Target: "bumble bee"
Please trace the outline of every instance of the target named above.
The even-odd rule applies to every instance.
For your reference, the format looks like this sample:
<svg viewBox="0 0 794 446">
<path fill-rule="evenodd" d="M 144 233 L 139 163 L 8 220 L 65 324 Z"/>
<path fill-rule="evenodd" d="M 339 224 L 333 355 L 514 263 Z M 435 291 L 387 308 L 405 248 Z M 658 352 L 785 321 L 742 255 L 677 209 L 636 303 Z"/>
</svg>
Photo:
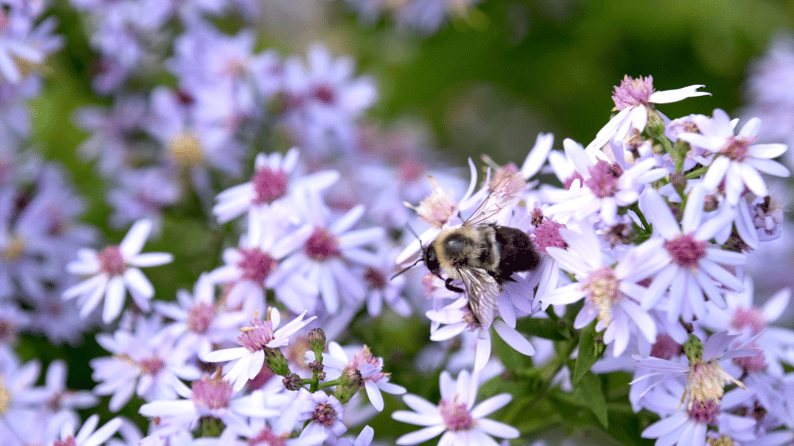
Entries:
<svg viewBox="0 0 794 446">
<path fill-rule="evenodd" d="M 519 178 L 514 176 L 500 181 L 473 214 L 461 226 L 444 229 L 436 239 L 423 249 L 422 260 L 431 273 L 445 281 L 445 286 L 451 291 L 461 293 L 465 290 L 454 285 L 453 281 L 462 281 L 468 298 L 468 305 L 477 323 L 486 329 L 490 326 L 495 316 L 496 296 L 502 291 L 504 282 L 515 281 L 511 276 L 516 272 L 536 270 L 541 260 L 528 234 L 517 228 L 502 226 L 490 222 L 515 196 L 510 191 L 509 184 Z M 446 280 L 441 274 L 442 270 L 447 275 Z M 523 175 L 519 172 L 512 175 Z"/>
</svg>

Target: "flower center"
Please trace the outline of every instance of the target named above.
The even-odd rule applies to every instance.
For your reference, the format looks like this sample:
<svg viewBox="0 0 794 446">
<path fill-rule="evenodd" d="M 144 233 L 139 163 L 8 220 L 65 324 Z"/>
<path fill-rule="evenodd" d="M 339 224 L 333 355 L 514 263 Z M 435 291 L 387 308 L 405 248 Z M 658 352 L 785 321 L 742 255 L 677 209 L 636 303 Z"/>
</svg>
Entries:
<svg viewBox="0 0 794 446">
<path fill-rule="evenodd" d="M 8 411 L 10 404 L 11 397 L 12 395 L 10 391 L 5 385 L 3 376 L 0 376 L 0 414 L 4 414 Z"/>
<path fill-rule="evenodd" d="M 470 430 L 474 424 L 473 418 L 466 407 L 466 404 L 457 404 L 457 395 L 453 401 L 441 400 L 438 407 L 444 423 L 448 430 L 453 431 L 466 430 Z"/>
<path fill-rule="evenodd" d="M 257 445 L 264 446 L 284 446 L 286 445 L 285 441 L 289 435 L 285 433 L 283 434 L 275 434 L 269 427 L 265 427 L 255 436 L 249 439 L 249 445 L 253 446 Z"/>
<path fill-rule="evenodd" d="M 382 359 L 378 357 L 373 356 L 368 346 L 365 346 L 357 352 L 351 361 L 347 364 L 346 368 L 347 370 L 360 369 L 361 365 L 368 364 L 378 369 L 382 369 Z M 380 373 L 374 373 L 367 377 L 366 379 L 373 382 L 376 382 L 387 375 Z"/>
<path fill-rule="evenodd" d="M 510 162 L 509 164 L 495 170 L 490 183 L 489 188 L 493 191 L 499 187 L 501 193 L 504 193 L 511 196 L 517 194 L 527 185 L 522 175 L 513 175 L 519 171 L 517 167 L 514 163 Z M 507 179 L 509 179 L 509 183 L 501 184 Z"/>
<path fill-rule="evenodd" d="M 397 170 L 399 178 L 404 182 L 410 182 L 415 181 L 421 177 L 423 172 L 425 171 L 425 167 L 414 159 L 409 159 L 404 161 L 399 165 Z"/>
<path fill-rule="evenodd" d="M 257 248 L 240 248 L 239 251 L 241 258 L 237 263 L 237 267 L 242 271 L 242 279 L 249 280 L 261 284 L 263 284 L 271 272 L 276 268 L 278 264 L 277 260 L 272 257 L 267 253 L 262 251 Z"/>
<path fill-rule="evenodd" d="M 434 186 L 433 190 L 415 209 L 420 219 L 426 222 L 431 226 L 437 229 L 443 228 L 443 226 L 458 209 L 455 201 L 453 197 L 442 190 L 432 177 L 430 179 Z"/>
<path fill-rule="evenodd" d="M 538 251 L 543 254 L 547 254 L 546 248 L 550 247 L 567 248 L 567 245 L 560 233 L 560 229 L 566 228 L 566 225 L 546 218 L 538 225 L 536 227 L 532 233 L 532 238 L 538 248 Z"/>
<path fill-rule="evenodd" d="M 253 200 L 254 204 L 270 203 L 286 194 L 288 180 L 286 172 L 282 169 L 272 170 L 266 166 L 257 170 L 254 174 L 251 180 L 255 192 L 255 196 Z"/>
<path fill-rule="evenodd" d="M 203 153 L 201 143 L 197 137 L 190 131 L 182 133 L 173 139 L 169 147 L 172 156 L 181 166 L 190 166 L 200 164 L 203 159 Z"/>
<path fill-rule="evenodd" d="M 652 81 L 652 75 L 645 78 L 641 77 L 635 79 L 626 75 L 619 86 L 615 86 L 612 98 L 615 104 L 615 109 L 619 111 L 631 107 L 647 104 L 650 96 L 654 91 Z"/>
<path fill-rule="evenodd" d="M 749 328 L 754 335 L 765 329 L 766 325 L 766 321 L 762 312 L 757 307 L 752 307 L 747 309 L 743 308 L 737 308 L 734 312 L 731 321 L 731 326 L 738 330 Z"/>
<path fill-rule="evenodd" d="M 724 384 L 732 382 L 744 387 L 742 383 L 736 380 L 731 376 L 716 362 L 702 362 L 698 361 L 691 367 L 687 377 L 686 392 L 690 395 L 689 410 L 698 402 L 713 401 L 716 405 L 722 397 L 724 392 Z"/>
<path fill-rule="evenodd" d="M 332 405 L 328 403 L 319 403 L 315 405 L 315 409 L 312 415 L 312 421 L 327 427 L 332 427 L 335 423 L 337 419 L 337 415 L 336 411 Z"/>
<path fill-rule="evenodd" d="M 589 168 L 590 177 L 583 182 L 597 197 L 602 198 L 614 195 L 618 188 L 618 179 L 623 173 L 622 167 L 616 163 L 610 163 L 603 160 L 599 160 L 596 165 Z"/>
<path fill-rule="evenodd" d="M 697 423 L 704 423 L 712 425 L 716 425 L 718 415 L 720 414 L 719 404 L 715 401 L 711 400 L 703 400 L 705 401 L 697 400 L 689 410 L 690 418 Z"/>
<path fill-rule="evenodd" d="M 587 290 L 587 295 L 591 302 L 598 310 L 598 319 L 608 326 L 611 321 L 611 310 L 612 304 L 619 298 L 619 289 L 620 281 L 615 277 L 613 269 L 607 265 L 590 273 L 584 286 L 583 289 Z"/>
<path fill-rule="evenodd" d="M 189 330 L 196 333 L 205 333 L 215 316 L 215 307 L 205 302 L 200 302 L 193 306 L 188 313 L 187 324 Z"/>
<path fill-rule="evenodd" d="M 251 322 L 251 326 L 240 329 L 243 333 L 237 338 L 239 343 L 251 352 L 255 352 L 266 348 L 266 344 L 273 340 L 274 336 L 271 322 L 260 319 L 257 314 Z"/>
<path fill-rule="evenodd" d="M 151 375 L 154 375 L 162 369 L 165 363 L 160 357 L 156 356 L 151 356 L 153 357 L 143 359 L 137 362 L 143 373 Z"/>
<path fill-rule="evenodd" d="M 112 276 L 121 275 L 125 272 L 126 268 L 125 261 L 118 246 L 110 246 L 105 248 L 100 252 L 97 255 L 100 265 L 100 270 Z"/>
<path fill-rule="evenodd" d="M 683 352 L 683 347 L 667 334 L 657 334 L 656 341 L 652 347 L 650 356 L 668 360 L 674 356 L 679 355 Z"/>
<path fill-rule="evenodd" d="M 370 289 L 381 289 L 385 288 L 387 283 L 385 275 L 380 271 L 371 267 L 368 267 L 365 272 L 364 277 Z"/>
<path fill-rule="evenodd" d="M 756 351 L 756 355 L 752 356 L 733 358 L 733 362 L 741 368 L 746 373 L 757 373 L 766 370 L 767 366 L 765 359 L 764 351 L 757 347 L 752 347 Z"/>
<path fill-rule="evenodd" d="M 56 440 L 55 442 L 54 440 L 53 446 L 76 446 L 76 441 L 74 437 L 75 436 L 70 436 L 65 439 L 61 441 Z"/>
<path fill-rule="evenodd" d="M 231 384 L 224 380 L 217 377 L 213 378 L 205 374 L 201 379 L 193 382 L 192 387 L 191 400 L 198 406 L 203 406 L 213 410 L 225 408 L 229 406 L 233 389 Z"/>
<path fill-rule="evenodd" d="M 335 98 L 335 94 L 331 87 L 327 86 L 328 85 L 324 85 L 317 88 L 314 92 L 314 97 L 320 101 L 326 104 L 332 104 Z"/>
<path fill-rule="evenodd" d="M 743 137 L 739 138 L 735 137 L 730 137 L 721 150 L 722 154 L 731 159 L 737 161 L 742 161 L 747 158 L 749 146 L 755 141 L 755 137 Z"/>
<path fill-rule="evenodd" d="M 24 254 L 26 246 L 24 240 L 19 234 L 14 234 L 10 236 L 7 244 L 0 252 L 0 256 L 4 261 L 8 262 L 12 262 L 17 260 Z"/>
<path fill-rule="evenodd" d="M 305 243 L 305 251 L 308 256 L 316 260 L 323 261 L 331 257 L 335 257 L 341 255 L 341 252 L 338 247 L 338 238 L 336 237 L 325 228 L 317 226 Z"/>
<path fill-rule="evenodd" d="M 707 438 L 707 442 L 708 446 L 735 446 L 731 438 L 724 435 L 719 438 Z"/>
<path fill-rule="evenodd" d="M 683 267 L 696 268 L 700 259 L 706 255 L 706 242 L 695 240 L 694 233 L 689 233 L 677 237 L 672 240 L 668 240 L 664 242 L 664 247 L 670 254 L 673 258 L 674 262 Z"/>
</svg>

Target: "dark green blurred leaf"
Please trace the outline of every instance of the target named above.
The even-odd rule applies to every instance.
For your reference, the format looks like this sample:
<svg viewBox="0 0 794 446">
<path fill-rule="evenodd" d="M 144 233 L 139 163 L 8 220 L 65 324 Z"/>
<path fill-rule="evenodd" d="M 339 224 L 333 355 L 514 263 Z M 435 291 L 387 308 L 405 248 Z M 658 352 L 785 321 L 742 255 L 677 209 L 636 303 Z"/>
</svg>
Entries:
<svg viewBox="0 0 794 446">
<path fill-rule="evenodd" d="M 580 380 L 578 384 L 574 389 L 573 394 L 575 398 L 592 412 L 604 428 L 608 428 L 608 417 L 606 401 L 601 386 L 600 380 L 588 371 Z"/>
<path fill-rule="evenodd" d="M 582 377 L 589 371 L 592 366 L 600 357 L 603 353 L 603 345 L 600 341 L 596 341 L 596 336 L 595 327 L 598 321 L 594 321 L 581 331 L 578 354 L 576 359 L 572 381 L 574 385 L 577 385 Z"/>
</svg>

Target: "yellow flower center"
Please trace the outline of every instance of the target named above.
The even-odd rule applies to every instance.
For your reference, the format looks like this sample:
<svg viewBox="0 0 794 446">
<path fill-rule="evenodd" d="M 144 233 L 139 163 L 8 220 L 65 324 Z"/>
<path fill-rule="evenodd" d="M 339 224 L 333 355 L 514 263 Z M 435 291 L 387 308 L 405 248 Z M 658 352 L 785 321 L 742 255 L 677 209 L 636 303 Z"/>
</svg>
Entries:
<svg viewBox="0 0 794 446">
<path fill-rule="evenodd" d="M 169 145 L 169 149 L 174 159 L 182 166 L 191 166 L 199 164 L 203 161 L 203 152 L 201 144 L 196 135 L 190 131 L 186 131 L 174 138 Z"/>
<path fill-rule="evenodd" d="M 7 244 L 3 250 L 0 253 L 3 259 L 7 262 L 11 262 L 15 261 L 21 257 L 25 250 L 26 246 L 24 240 L 21 236 L 17 234 L 11 235 Z"/>
</svg>

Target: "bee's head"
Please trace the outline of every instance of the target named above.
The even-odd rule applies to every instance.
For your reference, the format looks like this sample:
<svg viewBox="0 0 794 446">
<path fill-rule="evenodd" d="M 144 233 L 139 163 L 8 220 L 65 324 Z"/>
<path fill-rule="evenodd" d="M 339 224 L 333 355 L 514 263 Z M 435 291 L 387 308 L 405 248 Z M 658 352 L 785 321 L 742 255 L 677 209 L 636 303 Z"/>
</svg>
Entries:
<svg viewBox="0 0 794 446">
<path fill-rule="evenodd" d="M 441 266 L 439 261 L 437 255 L 434 244 L 430 243 L 424 250 L 423 256 L 423 260 L 430 272 L 436 275 L 439 275 Z"/>
</svg>

